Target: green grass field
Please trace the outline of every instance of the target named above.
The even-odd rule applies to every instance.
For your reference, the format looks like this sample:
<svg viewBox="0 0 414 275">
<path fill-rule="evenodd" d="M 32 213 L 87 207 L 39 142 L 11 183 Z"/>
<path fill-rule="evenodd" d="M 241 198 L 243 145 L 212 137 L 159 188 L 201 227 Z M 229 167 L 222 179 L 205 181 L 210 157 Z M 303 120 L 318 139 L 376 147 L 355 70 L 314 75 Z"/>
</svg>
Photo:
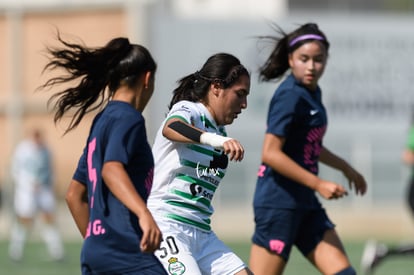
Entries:
<svg viewBox="0 0 414 275">
<path fill-rule="evenodd" d="M 414 257 L 406 256 L 404 257 L 394 258 L 390 258 L 383 262 L 375 271 L 374 275 L 410 275 L 414 274 Z M 321 274 L 294 248 L 289 261 L 284 273 L 286 275 L 316 275 Z M 364 246 L 364 242 L 345 242 L 345 247 L 352 263 L 358 274 L 360 274 L 360 260 Z M 243 243 L 228 243 L 229 246 L 232 247 L 235 252 L 247 262 L 249 255 L 249 244 Z"/>
<path fill-rule="evenodd" d="M 22 262 L 17 263 L 9 260 L 7 252 L 7 247 L 8 243 L 5 241 L 0 241 L 0 274 L 25 275 L 71 275 L 80 274 L 79 261 L 79 257 L 80 243 L 73 242 L 65 244 L 67 256 L 64 262 L 51 262 L 43 243 L 33 242 L 28 242 L 25 252 L 25 257 Z M 388 259 L 378 267 L 374 275 L 412 275 L 414 268 L 414 258 L 406 255 L 405 257 L 393 258 Z M 289 275 L 315 275 L 320 274 L 294 249 L 290 261 L 284 274 Z M 355 268 L 359 271 L 359 265 L 364 243 L 360 242 L 345 242 L 346 249 Z M 248 261 L 249 253 L 249 243 L 237 242 L 226 242 L 243 260 Z"/>
</svg>

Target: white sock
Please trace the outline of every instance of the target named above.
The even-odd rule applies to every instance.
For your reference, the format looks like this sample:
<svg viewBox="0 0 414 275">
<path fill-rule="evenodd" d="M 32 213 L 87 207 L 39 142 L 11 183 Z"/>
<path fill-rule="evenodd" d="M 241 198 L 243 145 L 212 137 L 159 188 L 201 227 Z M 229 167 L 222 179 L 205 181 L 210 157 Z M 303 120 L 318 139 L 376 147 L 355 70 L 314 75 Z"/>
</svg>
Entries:
<svg viewBox="0 0 414 275">
<path fill-rule="evenodd" d="M 43 230 L 42 235 L 47 247 L 48 251 L 50 255 L 53 259 L 60 260 L 63 258 L 64 254 L 64 250 L 63 245 L 60 234 L 59 233 L 55 225 L 44 225 L 44 229 Z"/>
<path fill-rule="evenodd" d="M 23 256 L 23 253 L 26 240 L 27 236 L 27 230 L 25 226 L 24 226 L 20 223 L 16 221 L 17 222 L 14 222 L 12 227 L 11 230 L 10 242 L 9 247 L 9 256 L 14 260 L 21 260 Z"/>
</svg>

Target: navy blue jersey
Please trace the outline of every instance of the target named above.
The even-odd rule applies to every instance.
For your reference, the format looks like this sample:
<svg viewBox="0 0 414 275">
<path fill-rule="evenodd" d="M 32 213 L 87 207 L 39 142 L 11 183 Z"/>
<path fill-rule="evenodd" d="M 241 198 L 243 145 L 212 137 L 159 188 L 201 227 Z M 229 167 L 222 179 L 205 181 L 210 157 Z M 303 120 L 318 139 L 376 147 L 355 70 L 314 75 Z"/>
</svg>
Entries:
<svg viewBox="0 0 414 275">
<path fill-rule="evenodd" d="M 326 111 L 321 101 L 321 92 L 319 88 L 312 92 L 308 90 L 297 81 L 293 75 L 289 75 L 281 84 L 277 89 L 271 100 L 268 113 L 266 133 L 285 138 L 285 143 L 282 149 L 288 156 L 305 169 L 315 174 L 318 174 L 318 162 L 320 153 L 322 146 L 322 139 L 327 127 L 327 118 Z M 254 199 L 254 207 L 261 207 L 296 208 L 317 208 L 321 206 L 313 190 L 299 183 L 293 181 L 281 175 L 263 163 L 258 171 L 258 177 Z"/>
<path fill-rule="evenodd" d="M 84 152 L 79 161 L 78 166 L 73 178 L 78 181 L 87 185 L 90 213 L 89 223 L 81 254 L 81 262 L 83 270 L 90 270 L 94 272 L 113 274 L 119 272 L 133 271 L 140 267 L 144 268 L 158 263 L 152 254 L 145 254 L 140 251 L 140 240 L 142 236 L 142 232 L 139 226 L 137 217 L 112 194 L 102 179 L 101 172 L 104 163 L 110 161 L 122 162 L 139 195 L 146 201 L 152 184 L 154 162 L 150 146 L 147 141 L 145 122 L 141 114 L 128 103 L 117 101 L 111 101 L 103 111 L 96 116 L 92 125 Z"/>
</svg>

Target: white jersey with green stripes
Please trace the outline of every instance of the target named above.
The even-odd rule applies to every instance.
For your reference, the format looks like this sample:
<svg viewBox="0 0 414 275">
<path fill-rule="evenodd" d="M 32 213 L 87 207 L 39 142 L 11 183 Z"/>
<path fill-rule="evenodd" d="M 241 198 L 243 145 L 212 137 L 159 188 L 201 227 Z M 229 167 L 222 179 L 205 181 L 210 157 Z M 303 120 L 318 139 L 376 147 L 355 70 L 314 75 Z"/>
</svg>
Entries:
<svg viewBox="0 0 414 275">
<path fill-rule="evenodd" d="M 173 106 L 157 133 L 153 147 L 154 160 L 155 164 L 153 186 L 147 204 L 154 217 L 166 218 L 207 231 L 211 231 L 210 218 L 214 210 L 211 204 L 214 194 L 221 180 L 224 176 L 228 163 L 228 157 L 221 151 L 207 145 L 173 142 L 165 138 L 162 134 L 162 129 L 166 121 L 173 118 L 178 118 L 202 130 L 226 136 L 225 127 L 217 126 L 211 115 L 203 104 L 186 101 L 180 101 Z"/>
</svg>

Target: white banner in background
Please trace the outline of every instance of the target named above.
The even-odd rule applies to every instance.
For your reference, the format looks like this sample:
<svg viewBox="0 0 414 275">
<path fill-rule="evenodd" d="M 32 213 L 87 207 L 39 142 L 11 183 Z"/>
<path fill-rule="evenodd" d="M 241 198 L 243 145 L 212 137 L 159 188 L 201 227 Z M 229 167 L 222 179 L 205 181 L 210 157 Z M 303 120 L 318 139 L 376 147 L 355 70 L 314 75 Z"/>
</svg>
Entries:
<svg viewBox="0 0 414 275">
<path fill-rule="evenodd" d="M 414 32 L 413 28 L 414 20 L 407 21 L 399 20 L 389 20 L 385 18 L 376 20 L 367 20 L 364 25 L 358 20 L 351 20 L 346 24 L 334 24 L 328 27 L 326 33 L 331 44 L 329 63 L 321 82 L 324 93 L 324 101 L 329 109 L 331 116 L 340 115 L 361 116 L 374 118 L 389 117 L 402 117 L 407 118 L 411 113 L 414 106 L 414 88 L 412 83 L 414 78 Z"/>
</svg>

